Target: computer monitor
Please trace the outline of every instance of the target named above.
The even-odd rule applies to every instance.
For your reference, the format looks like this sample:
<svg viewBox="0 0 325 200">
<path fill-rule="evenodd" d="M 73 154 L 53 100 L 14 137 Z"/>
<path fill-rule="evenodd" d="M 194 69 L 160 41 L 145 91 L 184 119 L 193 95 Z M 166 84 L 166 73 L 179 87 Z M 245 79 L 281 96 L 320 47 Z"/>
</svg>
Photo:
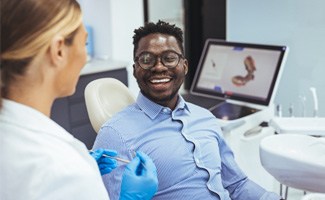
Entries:
<svg viewBox="0 0 325 200">
<path fill-rule="evenodd" d="M 288 51 L 288 47 L 281 45 L 271 45 L 234 42 L 212 39 L 207 39 L 205 44 L 190 91 L 193 94 L 218 99 L 229 100 L 250 105 L 264 106 L 268 107 L 273 100 Z M 238 117 L 247 115 L 258 110 L 251 110 L 250 106 L 248 109 L 237 108 L 226 105 L 213 114 L 219 114 L 223 110 L 227 110 L 233 113 L 236 112 L 241 114 L 229 118 L 234 119 Z"/>
</svg>

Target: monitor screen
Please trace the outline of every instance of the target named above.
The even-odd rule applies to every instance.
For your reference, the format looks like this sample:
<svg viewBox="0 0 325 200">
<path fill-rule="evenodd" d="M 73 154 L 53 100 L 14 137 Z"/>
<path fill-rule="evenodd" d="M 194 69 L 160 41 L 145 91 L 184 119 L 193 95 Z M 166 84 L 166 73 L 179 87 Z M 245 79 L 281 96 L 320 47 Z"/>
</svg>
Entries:
<svg viewBox="0 0 325 200">
<path fill-rule="evenodd" d="M 208 39 L 205 44 L 200 60 L 191 88 L 191 93 L 204 96 L 221 99 L 229 99 L 261 105 L 268 106 L 270 103 L 275 93 L 288 50 L 287 46 L 276 45 L 254 44 L 234 42 L 212 39 Z"/>
</svg>

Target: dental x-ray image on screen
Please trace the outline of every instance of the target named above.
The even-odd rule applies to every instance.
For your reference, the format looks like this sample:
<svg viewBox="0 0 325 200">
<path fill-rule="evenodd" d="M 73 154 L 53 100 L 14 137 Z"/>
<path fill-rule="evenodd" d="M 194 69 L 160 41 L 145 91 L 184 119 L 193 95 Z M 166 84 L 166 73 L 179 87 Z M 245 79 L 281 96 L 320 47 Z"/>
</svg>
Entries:
<svg viewBox="0 0 325 200">
<path fill-rule="evenodd" d="M 214 98 L 220 98 L 225 100 L 229 99 L 241 102 L 263 106 L 269 106 L 275 93 L 288 49 L 286 46 L 276 45 L 255 44 L 232 42 L 222 40 L 208 39 L 205 44 L 197 70 L 191 88 L 191 93 L 194 94 Z M 227 119 L 235 119 L 257 111 L 259 110 L 248 107 L 232 105 L 219 105 L 210 110 L 216 115 L 226 111 L 232 115 Z"/>
</svg>

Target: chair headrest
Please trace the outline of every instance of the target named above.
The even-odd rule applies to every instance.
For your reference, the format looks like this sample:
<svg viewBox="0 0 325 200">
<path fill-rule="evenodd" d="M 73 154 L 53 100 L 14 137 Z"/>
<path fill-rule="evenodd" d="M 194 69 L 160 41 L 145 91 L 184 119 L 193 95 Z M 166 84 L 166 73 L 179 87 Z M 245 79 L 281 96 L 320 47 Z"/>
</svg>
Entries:
<svg viewBox="0 0 325 200">
<path fill-rule="evenodd" d="M 103 124 L 110 119 L 113 115 L 122 110 L 122 109 L 135 102 L 135 98 L 127 87 L 120 81 L 114 78 L 101 78 L 93 81 L 88 84 L 85 89 L 85 101 L 88 114 L 91 123 L 93 128 L 97 133 Z"/>
</svg>

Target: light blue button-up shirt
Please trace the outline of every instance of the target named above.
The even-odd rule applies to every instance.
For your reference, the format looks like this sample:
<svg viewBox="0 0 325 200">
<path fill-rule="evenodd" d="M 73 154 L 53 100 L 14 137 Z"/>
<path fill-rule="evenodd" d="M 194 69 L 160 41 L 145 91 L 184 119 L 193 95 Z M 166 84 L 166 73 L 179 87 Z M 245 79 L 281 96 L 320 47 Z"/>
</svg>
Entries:
<svg viewBox="0 0 325 200">
<path fill-rule="evenodd" d="M 235 162 L 233 154 L 222 136 L 221 130 L 215 117 L 208 110 L 187 102 L 180 96 L 176 108 L 172 110 L 152 102 L 140 93 L 135 103 L 129 106 L 114 116 L 113 118 L 103 125 L 95 141 L 94 148 L 103 148 L 114 149 L 118 151 L 120 157 L 128 159 L 132 159 L 133 151 L 142 151 L 149 155 L 153 160 L 157 168 L 159 187 L 154 199 L 159 200 L 183 199 L 200 200 L 218 199 L 225 200 L 279 200 L 280 196 L 266 191 L 262 188 L 247 178 Z M 108 175 L 103 176 L 104 183 L 110 195 L 111 200 L 119 199 L 119 195 L 122 175 L 125 166 L 122 162 L 119 167 Z"/>
</svg>

